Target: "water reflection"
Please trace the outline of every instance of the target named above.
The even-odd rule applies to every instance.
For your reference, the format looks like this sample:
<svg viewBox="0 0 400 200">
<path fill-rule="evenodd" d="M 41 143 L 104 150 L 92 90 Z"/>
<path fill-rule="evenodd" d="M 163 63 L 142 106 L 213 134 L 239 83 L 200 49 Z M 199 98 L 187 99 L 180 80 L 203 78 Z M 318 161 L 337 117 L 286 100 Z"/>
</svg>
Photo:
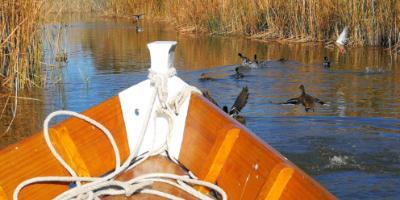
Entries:
<svg viewBox="0 0 400 200">
<path fill-rule="evenodd" d="M 40 129 L 44 118 L 49 112 L 60 109 L 82 111 L 116 94 L 120 91 L 146 78 L 150 64 L 147 43 L 157 40 L 177 40 L 178 44 L 175 63 L 180 77 L 201 89 L 208 89 L 221 105 L 232 103 L 243 86 L 249 86 L 250 96 L 248 104 L 242 112 L 247 119 L 247 126 L 258 135 L 319 180 L 336 195 L 343 198 L 349 197 L 370 198 L 389 196 L 395 198 L 400 192 L 398 188 L 382 186 L 387 182 L 398 185 L 400 178 L 400 120 L 400 103 L 398 99 L 400 94 L 399 63 L 382 49 L 361 48 L 349 50 L 347 54 L 340 54 L 335 50 L 329 50 L 318 44 L 293 44 L 272 42 L 266 43 L 238 37 L 216 37 L 183 35 L 176 32 L 167 23 L 142 21 L 144 32 L 138 33 L 132 21 L 125 20 L 84 18 L 68 20 L 65 33 L 68 61 L 65 66 L 59 66 L 45 72 L 51 78 L 44 89 L 21 92 L 19 96 L 31 97 L 39 100 L 18 100 L 17 115 L 9 132 L 0 135 L 0 148 L 16 141 Z M 330 104 L 316 107 L 315 112 L 305 112 L 303 107 L 277 105 L 272 102 L 281 102 L 299 95 L 299 84 L 305 84 L 308 93 Z M 248 55 L 257 54 L 259 60 L 267 61 L 265 66 L 245 73 L 245 78 L 237 80 L 230 76 L 239 62 L 238 52 Z M 10 105 L 4 110 L 0 125 L 2 134 L 11 120 L 13 101 L 2 98 L 1 103 Z M 210 72 L 217 74 L 219 78 L 214 81 L 198 81 L 200 74 Z M 332 65 L 329 69 L 322 67 L 323 56 L 328 56 Z M 288 61 L 280 62 L 279 58 L 284 58 Z"/>
</svg>

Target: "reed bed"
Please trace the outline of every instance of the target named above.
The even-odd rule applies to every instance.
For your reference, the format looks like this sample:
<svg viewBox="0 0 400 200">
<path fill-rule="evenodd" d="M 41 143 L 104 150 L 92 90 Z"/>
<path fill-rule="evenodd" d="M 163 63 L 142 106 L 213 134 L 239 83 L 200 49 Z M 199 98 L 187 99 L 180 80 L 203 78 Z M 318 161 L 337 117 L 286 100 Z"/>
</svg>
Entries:
<svg viewBox="0 0 400 200">
<path fill-rule="evenodd" d="M 4 0 L 0 5 L 0 81 L 1 85 L 10 88 L 23 88 L 31 86 L 40 85 L 41 81 L 41 71 L 42 45 L 40 35 L 40 27 L 38 26 L 44 1 L 40 0 L 33 1 L 29 0 Z"/>
<path fill-rule="evenodd" d="M 334 40 L 344 27 L 348 26 L 350 30 L 350 40 L 352 45 L 363 46 L 379 46 L 390 47 L 400 44 L 400 2 L 396 0 L 379 1 L 375 0 L 292 0 L 288 1 L 282 0 L 254 0 L 250 1 L 240 0 L 207 0 L 203 1 L 187 0 L 110 0 L 105 4 L 107 13 L 112 15 L 127 16 L 137 13 L 146 13 L 147 18 L 165 19 L 175 24 L 178 29 L 183 32 L 197 32 L 215 34 L 242 34 L 264 40 L 271 40 L 282 39 L 300 42 Z"/>
</svg>

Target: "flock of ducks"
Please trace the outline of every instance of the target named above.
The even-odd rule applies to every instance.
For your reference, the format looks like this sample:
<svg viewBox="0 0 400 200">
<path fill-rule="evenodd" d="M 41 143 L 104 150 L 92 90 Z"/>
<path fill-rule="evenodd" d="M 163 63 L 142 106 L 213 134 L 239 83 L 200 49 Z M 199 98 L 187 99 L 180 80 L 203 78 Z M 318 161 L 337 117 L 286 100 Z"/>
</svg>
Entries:
<svg viewBox="0 0 400 200">
<path fill-rule="evenodd" d="M 240 111 L 244 108 L 247 103 L 249 96 L 249 91 L 247 86 L 242 88 L 233 105 L 228 111 L 228 106 L 223 106 L 222 110 L 229 115 L 241 123 L 245 125 L 245 118 L 240 115 Z M 301 92 L 300 96 L 293 98 L 278 104 L 284 104 L 303 105 L 306 112 L 312 110 L 314 113 L 316 104 L 324 105 L 326 103 L 321 100 L 306 93 L 305 86 L 301 84 L 299 88 Z M 254 69 L 259 68 L 264 63 L 257 60 L 257 55 L 255 54 L 252 61 L 241 53 L 237 53 L 241 61 L 241 65 L 235 67 L 235 74 L 230 76 L 236 79 L 241 79 L 245 77 L 244 72 Z M 345 46 L 348 42 L 348 27 L 345 27 L 335 42 L 335 44 L 338 48 L 341 53 L 345 53 Z M 211 95 L 209 91 L 205 90 L 202 95 L 211 102 L 221 109 L 219 105 Z M 216 80 L 217 79 L 206 73 L 202 73 L 199 78 L 199 80 L 204 81 Z M 331 67 L 331 64 L 327 56 L 325 56 L 322 65 L 327 68 Z M 326 47 L 331 49 L 332 44 L 327 43 Z M 282 58 L 277 61 L 283 62 L 287 61 L 286 59 Z"/>
</svg>

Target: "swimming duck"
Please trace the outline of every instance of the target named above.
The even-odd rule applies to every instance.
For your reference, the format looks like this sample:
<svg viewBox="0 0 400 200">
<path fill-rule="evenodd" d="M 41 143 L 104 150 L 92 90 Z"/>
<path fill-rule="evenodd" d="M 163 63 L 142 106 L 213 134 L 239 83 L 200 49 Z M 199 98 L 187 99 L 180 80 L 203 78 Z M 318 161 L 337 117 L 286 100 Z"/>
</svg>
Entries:
<svg viewBox="0 0 400 200">
<path fill-rule="evenodd" d="M 55 61 L 58 62 L 62 62 L 66 63 L 68 60 L 68 54 L 65 52 L 61 53 L 58 53 L 55 57 Z"/>
<path fill-rule="evenodd" d="M 238 55 L 240 58 L 242 62 L 243 67 L 244 66 L 248 66 L 251 62 L 250 59 L 249 59 L 245 56 L 244 56 L 240 53 L 238 53 Z"/>
<path fill-rule="evenodd" d="M 143 27 L 138 24 L 136 24 L 135 29 L 136 27 L 136 32 L 139 33 L 144 31 Z"/>
<path fill-rule="evenodd" d="M 324 59 L 323 66 L 329 68 L 330 66 L 330 62 L 327 56 L 325 56 Z"/>
<path fill-rule="evenodd" d="M 249 95 L 248 89 L 247 85 L 246 87 L 243 87 L 241 91 L 237 97 L 232 107 L 231 107 L 229 111 L 228 108 L 225 104 L 222 109 L 224 112 L 228 114 L 239 122 L 243 124 L 245 124 L 246 121 L 244 117 L 239 114 L 240 112 L 247 103 Z M 208 91 L 203 91 L 203 96 L 206 98 L 215 105 L 220 108 L 220 107 L 217 102 L 213 99 Z"/>
<path fill-rule="evenodd" d="M 305 92 L 305 87 L 302 85 L 300 85 L 299 88 L 302 92 L 300 96 L 298 97 L 287 100 L 284 104 L 294 104 L 296 105 L 301 104 L 305 107 L 305 111 L 308 112 L 308 110 L 312 109 L 314 113 L 314 108 L 315 104 L 313 103 L 318 103 L 322 105 L 326 104 L 325 103 L 319 99 L 314 97 L 310 95 Z"/>
<path fill-rule="evenodd" d="M 211 76 L 210 74 L 206 73 L 201 73 L 200 77 L 199 78 L 200 81 L 212 81 L 216 80 L 216 78 Z"/>
<path fill-rule="evenodd" d="M 244 75 L 241 71 L 240 73 L 240 69 L 241 68 L 237 67 L 235 69 L 235 74 L 232 76 L 236 79 L 240 79 L 244 77 Z"/>
<path fill-rule="evenodd" d="M 289 61 L 285 58 L 283 57 L 279 59 L 276 61 L 283 62 Z"/>
<path fill-rule="evenodd" d="M 250 67 L 251 68 L 258 68 L 259 66 L 259 61 L 257 60 L 257 56 L 258 55 L 254 54 L 254 58 L 252 62 L 251 60 Z"/>
</svg>

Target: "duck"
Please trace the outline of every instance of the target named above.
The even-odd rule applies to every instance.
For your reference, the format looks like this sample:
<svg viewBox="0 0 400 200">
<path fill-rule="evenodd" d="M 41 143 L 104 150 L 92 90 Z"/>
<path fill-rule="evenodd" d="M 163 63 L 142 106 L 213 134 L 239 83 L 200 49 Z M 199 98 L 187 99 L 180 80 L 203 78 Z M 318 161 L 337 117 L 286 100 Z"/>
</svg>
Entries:
<svg viewBox="0 0 400 200">
<path fill-rule="evenodd" d="M 241 71 L 240 73 L 240 69 L 241 68 L 237 67 L 235 69 L 235 73 L 236 74 L 232 75 L 235 79 L 240 79 L 244 77 L 244 75 Z"/>
<path fill-rule="evenodd" d="M 61 53 L 58 53 L 55 57 L 55 61 L 58 62 L 62 62 L 67 63 L 68 61 L 68 54 L 65 52 Z"/>
<path fill-rule="evenodd" d="M 137 33 L 143 32 L 144 31 L 143 27 L 138 24 L 136 24 L 135 28 Z"/>
<path fill-rule="evenodd" d="M 339 36 L 335 42 L 335 43 L 338 47 L 339 48 L 339 52 L 344 53 L 345 51 L 345 47 L 348 43 L 349 39 L 348 38 L 348 28 L 347 26 L 345 27 L 344 28 Z"/>
<path fill-rule="evenodd" d="M 201 81 L 212 81 L 216 80 L 216 78 L 211 76 L 210 74 L 206 73 L 201 73 L 199 79 Z"/>
<path fill-rule="evenodd" d="M 134 23 L 138 23 L 140 19 L 143 19 L 144 18 L 144 14 L 142 13 L 140 14 L 133 15 L 133 17 Z"/>
<path fill-rule="evenodd" d="M 257 60 L 257 56 L 258 55 L 254 54 L 254 58 L 252 62 L 251 60 L 250 67 L 251 68 L 258 68 L 259 66 L 259 61 Z"/>
<path fill-rule="evenodd" d="M 327 56 L 324 57 L 323 65 L 324 67 L 329 68 L 330 66 L 330 62 Z"/>
<path fill-rule="evenodd" d="M 289 60 L 283 57 L 279 59 L 276 61 L 283 62 L 287 62 Z"/>
<path fill-rule="evenodd" d="M 237 97 L 234 103 L 230 109 L 228 109 L 228 106 L 224 105 L 222 108 L 223 111 L 236 120 L 242 124 L 246 124 L 246 120 L 244 116 L 240 115 L 241 110 L 244 108 L 247 103 L 249 95 L 248 87 L 246 86 L 247 87 L 243 87 L 241 91 Z M 203 96 L 219 108 L 221 108 L 215 99 L 213 99 L 208 91 L 203 91 Z"/>
<path fill-rule="evenodd" d="M 324 105 L 325 103 L 319 99 L 312 96 L 306 93 L 304 85 L 300 85 L 299 88 L 302 92 L 300 96 L 298 97 L 287 100 L 284 104 L 296 104 L 294 105 L 302 104 L 304 107 L 306 112 L 307 112 L 312 109 L 313 113 L 314 111 L 315 103 L 320 103 L 318 104 Z"/>
</svg>

